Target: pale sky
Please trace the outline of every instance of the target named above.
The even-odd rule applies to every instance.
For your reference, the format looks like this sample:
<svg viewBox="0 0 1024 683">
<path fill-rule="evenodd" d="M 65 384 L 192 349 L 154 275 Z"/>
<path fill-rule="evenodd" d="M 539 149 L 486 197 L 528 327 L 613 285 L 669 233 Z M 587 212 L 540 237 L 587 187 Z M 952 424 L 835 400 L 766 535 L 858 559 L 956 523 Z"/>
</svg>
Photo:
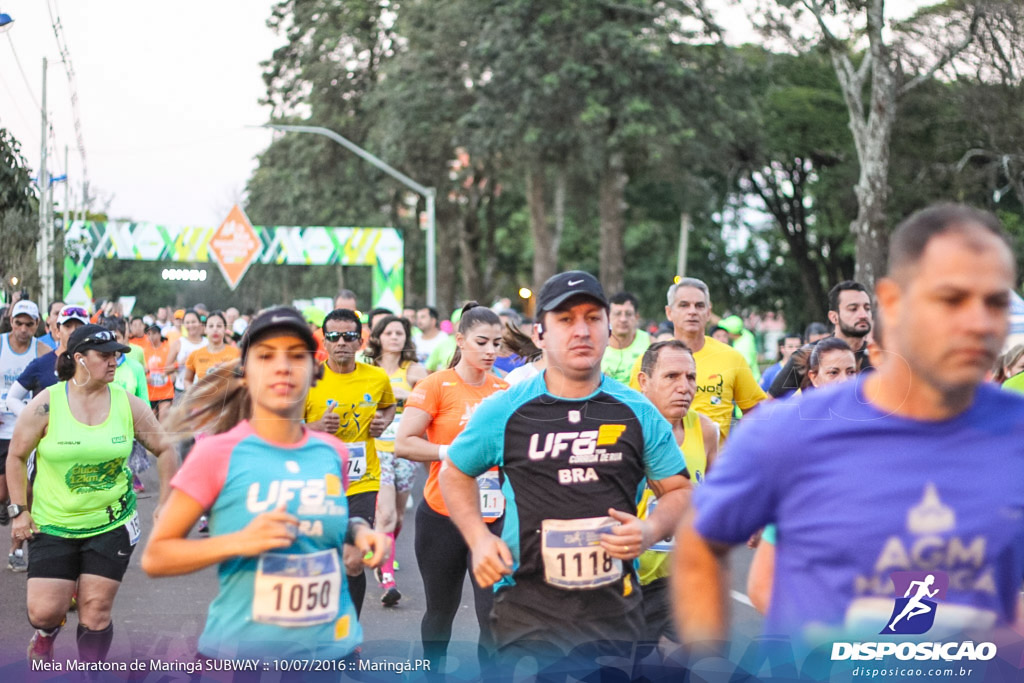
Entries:
<svg viewBox="0 0 1024 683">
<path fill-rule="evenodd" d="M 255 156 L 271 142 L 271 131 L 248 127 L 265 123 L 270 111 L 257 103 L 265 93 L 259 65 L 283 42 L 265 25 L 274 0 L 179 0 L 172 3 L 129 0 L 0 0 L 0 9 L 16 20 L 0 38 L 0 127 L 9 128 L 22 143 L 24 154 L 35 174 L 40 156 L 41 61 L 48 57 L 47 108 L 52 117 L 58 160 L 56 175 L 63 170 L 65 145 L 69 145 L 72 207 L 80 202 L 82 178 L 67 81 L 47 7 L 53 8 L 62 25 L 76 76 L 91 195 L 100 197 L 92 206 L 98 210 L 111 197 L 109 216 L 171 225 L 216 227 L 241 195 L 255 164 Z M 726 12 L 719 17 L 735 42 L 751 38 L 743 12 L 730 0 L 719 0 Z M 922 0 L 893 0 L 890 13 L 904 12 Z M 57 184 L 54 197 L 63 204 L 64 187 Z M 24 69 L 24 79 L 14 56 Z"/>
<path fill-rule="evenodd" d="M 240 198 L 255 164 L 255 156 L 271 142 L 271 131 L 246 127 L 265 123 L 270 111 L 257 103 L 264 92 L 260 65 L 282 41 L 266 26 L 273 0 L 180 0 L 172 3 L 129 0 L 0 0 L 0 10 L 16 20 L 0 38 L 0 127 L 8 127 L 23 144 L 23 152 L 35 174 L 40 160 L 41 117 L 36 102 L 41 100 L 42 57 L 48 58 L 47 108 L 52 118 L 61 171 L 65 145 L 70 146 L 70 175 L 74 207 L 81 195 L 82 172 L 71 110 L 69 83 L 60 58 L 47 4 L 56 10 L 75 71 L 91 194 L 99 193 L 99 205 L 112 196 L 110 216 L 173 225 L 217 226 L 221 223 L 235 200 Z M 54 197 L 63 204 L 64 188 L 56 184 Z M 15 54 L 29 83 L 18 70 Z"/>
</svg>

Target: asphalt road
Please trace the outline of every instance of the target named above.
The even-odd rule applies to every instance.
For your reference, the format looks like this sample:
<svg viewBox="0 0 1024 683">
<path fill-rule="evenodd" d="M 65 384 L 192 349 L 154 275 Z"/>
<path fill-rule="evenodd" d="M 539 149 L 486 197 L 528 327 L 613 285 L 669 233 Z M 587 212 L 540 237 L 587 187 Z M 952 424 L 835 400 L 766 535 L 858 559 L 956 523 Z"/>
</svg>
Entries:
<svg viewBox="0 0 1024 683">
<path fill-rule="evenodd" d="M 128 662 L 158 660 L 169 662 L 194 660 L 197 642 L 205 621 L 207 607 L 217 592 L 216 568 L 210 568 L 188 576 L 157 579 L 148 579 L 139 566 L 141 552 L 151 527 L 157 487 L 155 466 L 142 474 L 148 490 L 139 496 L 139 509 L 143 527 L 143 536 L 118 594 L 113 611 L 114 635 L 110 660 Z M 377 661 L 413 662 L 422 656 L 418 629 L 424 606 L 422 586 L 413 552 L 414 510 L 408 510 L 407 527 L 399 539 L 397 557 L 400 567 L 396 578 L 403 597 L 398 607 L 385 608 L 378 602 L 382 592 L 369 572 L 368 589 L 361 620 L 365 632 L 361 658 Z M 25 574 L 11 573 L 4 564 L 0 576 L 0 682 L 29 680 L 52 681 L 72 680 L 79 674 L 28 672 L 25 653 L 32 631 L 27 621 L 25 609 Z M 476 643 L 478 634 L 468 577 L 460 610 L 456 619 L 446 670 L 453 673 L 451 680 L 471 680 L 476 666 Z M 735 634 L 742 639 L 755 635 L 760 628 L 760 616 L 738 598 L 732 600 Z M 62 662 L 77 658 L 75 639 L 76 616 L 72 613 L 56 642 L 55 661 Z M 742 593 L 752 552 L 742 547 L 732 554 L 734 591 Z M 187 672 L 146 672 L 135 675 L 134 680 L 159 681 L 189 681 Z M 230 676 L 206 675 L 201 680 L 231 680 Z M 126 675 L 105 674 L 104 680 L 126 680 Z M 387 674 L 374 680 L 402 680 L 402 676 Z M 258 680 L 277 681 L 276 673 Z M 7 539 L 7 526 L 0 534 Z"/>
</svg>

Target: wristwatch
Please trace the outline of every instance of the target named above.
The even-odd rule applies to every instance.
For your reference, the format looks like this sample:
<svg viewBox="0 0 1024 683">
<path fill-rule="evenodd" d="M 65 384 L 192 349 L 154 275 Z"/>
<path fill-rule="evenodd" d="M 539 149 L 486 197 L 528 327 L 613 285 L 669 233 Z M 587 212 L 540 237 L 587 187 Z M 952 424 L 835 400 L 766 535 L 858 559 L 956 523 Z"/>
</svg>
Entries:
<svg viewBox="0 0 1024 683">
<path fill-rule="evenodd" d="M 13 519 L 19 516 L 23 512 L 27 509 L 27 506 L 23 506 L 16 504 L 12 503 L 7 506 L 7 510 L 10 518 Z"/>
</svg>

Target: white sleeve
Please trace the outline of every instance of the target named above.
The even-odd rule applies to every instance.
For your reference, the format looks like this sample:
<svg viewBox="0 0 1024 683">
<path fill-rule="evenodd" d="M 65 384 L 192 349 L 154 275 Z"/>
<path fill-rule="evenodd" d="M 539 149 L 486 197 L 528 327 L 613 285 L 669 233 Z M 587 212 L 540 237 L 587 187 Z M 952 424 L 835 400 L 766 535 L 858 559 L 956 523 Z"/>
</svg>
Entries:
<svg viewBox="0 0 1024 683">
<path fill-rule="evenodd" d="M 29 391 L 16 381 L 10 389 L 7 395 L 7 405 L 9 411 L 18 417 L 27 405 L 29 400 Z"/>
</svg>

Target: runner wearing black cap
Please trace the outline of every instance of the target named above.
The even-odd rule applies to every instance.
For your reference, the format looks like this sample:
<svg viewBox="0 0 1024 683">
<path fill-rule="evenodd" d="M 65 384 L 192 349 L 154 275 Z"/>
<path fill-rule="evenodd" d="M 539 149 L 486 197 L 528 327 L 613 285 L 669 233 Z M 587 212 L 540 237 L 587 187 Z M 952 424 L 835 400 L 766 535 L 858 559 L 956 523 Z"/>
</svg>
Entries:
<svg viewBox="0 0 1024 683">
<path fill-rule="evenodd" d="M 203 433 L 172 483 L 173 491 L 142 558 L 143 569 L 153 576 L 181 575 L 218 564 L 219 594 L 209 607 L 207 622 L 198 644 L 201 657 L 221 659 L 239 658 L 340 660 L 351 656 L 361 640 L 361 629 L 348 591 L 340 554 L 345 541 L 355 545 L 367 565 L 378 566 L 388 554 L 390 541 L 364 521 L 351 516 L 346 494 L 349 453 L 338 439 L 303 425 L 306 395 L 321 371 L 313 356 L 318 346 L 304 318 L 294 309 L 283 307 L 268 310 L 254 320 L 240 344 L 241 359 L 215 367 L 190 389 L 170 417 L 175 433 Z M 205 510 L 209 510 L 210 538 L 190 539 L 186 536 Z"/>
<path fill-rule="evenodd" d="M 642 633 L 643 611 L 633 560 L 652 544 L 671 535 L 688 499 L 686 468 L 668 422 L 640 395 L 601 373 L 600 363 L 609 339 L 608 302 L 598 281 L 587 272 L 571 271 L 552 276 L 544 285 L 538 299 L 538 340 L 549 362 L 545 373 L 482 402 L 448 452 L 448 461 L 441 473 L 441 487 L 450 513 L 472 550 L 474 575 L 480 585 L 495 585 L 492 625 L 499 656 L 510 667 L 520 655 L 552 660 L 584 643 L 636 641 Z M 501 539 L 491 534 L 481 517 L 475 477 L 495 466 L 499 468 L 506 505 L 506 519 Z M 660 499 L 650 518 L 640 521 L 635 514 L 645 478 Z"/>
<path fill-rule="evenodd" d="M 112 641 L 111 607 L 141 532 L 128 462 L 134 437 L 159 457 L 162 505 L 169 490 L 169 481 L 176 467 L 175 455 L 147 404 L 113 383 L 118 352 L 129 351 L 108 329 L 92 324 L 79 327 L 67 340 L 67 350 L 57 358 L 58 383 L 35 396 L 18 419 L 6 463 L 10 473 L 12 533 L 16 540 L 29 540 L 27 599 L 29 621 L 36 630 L 28 649 L 31 660 L 52 660 L 54 638 L 63 624 L 77 581 L 79 610 L 78 647 L 81 659 L 93 662 L 104 659 Z M 26 461 L 34 448 L 36 452 L 35 494 L 31 511 L 27 509 Z"/>
</svg>

